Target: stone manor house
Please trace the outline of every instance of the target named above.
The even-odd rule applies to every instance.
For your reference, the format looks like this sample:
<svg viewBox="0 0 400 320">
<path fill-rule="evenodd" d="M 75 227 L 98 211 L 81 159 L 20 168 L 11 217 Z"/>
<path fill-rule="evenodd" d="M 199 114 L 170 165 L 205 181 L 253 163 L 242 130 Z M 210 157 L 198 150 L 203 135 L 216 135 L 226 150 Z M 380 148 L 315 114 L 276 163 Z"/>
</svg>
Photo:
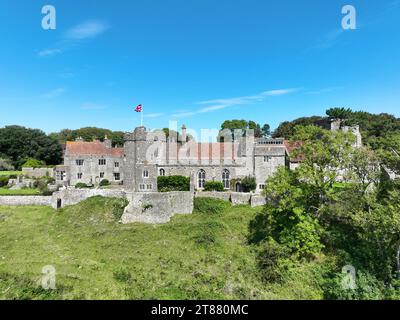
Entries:
<svg viewBox="0 0 400 320">
<path fill-rule="evenodd" d="M 157 176 L 181 175 L 190 177 L 191 190 L 202 190 L 206 181 L 221 181 L 226 189 L 238 192 L 242 192 L 240 180 L 248 175 L 255 178 L 257 186 L 256 192 L 260 192 L 265 186 L 266 179 L 274 173 L 279 166 L 296 167 L 298 160 L 291 157 L 292 146 L 283 138 L 255 138 L 251 131 L 234 138 L 231 132 L 224 136 L 223 142 L 209 143 L 201 143 L 189 139 L 186 133 L 186 127 L 182 126 L 181 134 L 176 137 L 166 137 L 162 130 L 148 132 L 145 127 L 137 127 L 133 132 L 125 134 L 123 148 L 112 147 L 111 140 L 106 138 L 102 141 L 86 142 L 80 139 L 66 143 L 63 165 L 57 166 L 55 172 L 56 183 L 62 185 L 75 185 L 80 182 L 92 185 L 97 185 L 104 179 L 127 190 L 138 192 L 157 192 Z M 361 145 L 361 137 L 358 127 L 339 127 L 336 121 L 330 119 L 319 125 L 332 130 L 350 130 L 357 136 L 357 145 Z"/>
</svg>

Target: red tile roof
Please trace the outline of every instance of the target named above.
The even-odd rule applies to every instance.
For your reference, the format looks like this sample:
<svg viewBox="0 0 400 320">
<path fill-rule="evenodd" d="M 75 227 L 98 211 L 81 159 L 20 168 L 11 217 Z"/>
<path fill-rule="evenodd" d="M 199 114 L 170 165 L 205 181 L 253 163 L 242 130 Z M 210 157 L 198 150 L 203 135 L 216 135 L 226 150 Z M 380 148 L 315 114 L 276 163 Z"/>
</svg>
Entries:
<svg viewBox="0 0 400 320">
<path fill-rule="evenodd" d="M 120 157 L 124 155 L 124 148 L 107 148 L 103 142 L 97 141 L 90 142 L 72 141 L 68 141 L 66 144 L 66 155 L 96 155 L 113 156 Z"/>
<path fill-rule="evenodd" d="M 297 149 L 301 146 L 302 142 L 300 141 L 291 142 L 288 140 L 284 140 L 284 144 L 286 148 L 290 158 L 291 163 L 292 162 L 299 162 L 304 158 L 303 155 L 299 155 L 296 157 L 291 157 L 291 154 Z"/>
</svg>

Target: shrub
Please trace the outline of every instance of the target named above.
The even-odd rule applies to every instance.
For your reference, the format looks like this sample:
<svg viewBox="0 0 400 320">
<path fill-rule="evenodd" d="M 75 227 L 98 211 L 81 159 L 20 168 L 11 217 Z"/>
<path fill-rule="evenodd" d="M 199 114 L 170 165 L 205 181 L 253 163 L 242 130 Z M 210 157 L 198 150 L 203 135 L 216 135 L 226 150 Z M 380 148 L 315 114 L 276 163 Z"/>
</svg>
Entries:
<svg viewBox="0 0 400 320">
<path fill-rule="evenodd" d="M 230 207 L 230 203 L 219 199 L 209 198 L 205 197 L 203 198 L 195 198 L 194 201 L 194 210 L 199 213 L 212 214 L 219 214 L 221 213 L 225 210 Z"/>
<path fill-rule="evenodd" d="M 204 185 L 204 190 L 207 191 L 216 191 L 220 192 L 224 191 L 224 186 L 222 182 L 218 181 L 206 181 Z"/>
<path fill-rule="evenodd" d="M 113 274 L 114 279 L 120 282 L 129 282 L 131 280 L 132 276 L 128 271 L 121 269 L 114 271 Z"/>
<path fill-rule="evenodd" d="M 85 183 L 80 182 L 76 184 L 75 187 L 75 188 L 80 189 L 88 188 L 88 185 Z"/>
<path fill-rule="evenodd" d="M 45 164 L 44 162 L 33 158 L 30 158 L 25 161 L 25 162 L 22 166 L 22 167 L 31 168 L 39 168 L 45 166 Z"/>
<path fill-rule="evenodd" d="M 262 274 L 264 280 L 268 282 L 274 282 L 282 280 L 282 275 L 281 271 L 279 267 L 279 262 L 283 259 L 287 258 L 290 256 L 288 251 L 286 247 L 279 244 L 272 239 L 262 243 L 260 247 L 260 251 L 257 256 L 258 264 Z"/>
<path fill-rule="evenodd" d="M 12 164 L 11 160 L 6 158 L 0 158 L 0 171 L 9 171 L 14 170 L 14 166 Z"/>
<path fill-rule="evenodd" d="M 108 179 L 104 179 L 100 181 L 99 185 L 102 186 L 106 186 L 110 185 L 110 183 Z"/>
<path fill-rule="evenodd" d="M 158 187 L 158 191 L 160 192 L 177 191 L 189 191 L 190 189 L 190 178 L 188 177 L 182 176 L 176 175 L 178 176 L 158 176 L 157 181 Z"/>
<path fill-rule="evenodd" d="M 7 186 L 9 181 L 9 177 L 7 176 L 0 176 L 0 187 L 2 187 Z"/>
<path fill-rule="evenodd" d="M 248 177 L 243 178 L 241 181 L 242 188 L 243 192 L 250 192 L 255 190 L 257 186 L 256 181 L 254 177 L 246 176 Z"/>
<path fill-rule="evenodd" d="M 40 190 L 40 191 L 43 196 L 49 196 L 53 194 L 54 192 L 48 189 L 47 185 L 45 188 L 41 189 Z"/>
</svg>

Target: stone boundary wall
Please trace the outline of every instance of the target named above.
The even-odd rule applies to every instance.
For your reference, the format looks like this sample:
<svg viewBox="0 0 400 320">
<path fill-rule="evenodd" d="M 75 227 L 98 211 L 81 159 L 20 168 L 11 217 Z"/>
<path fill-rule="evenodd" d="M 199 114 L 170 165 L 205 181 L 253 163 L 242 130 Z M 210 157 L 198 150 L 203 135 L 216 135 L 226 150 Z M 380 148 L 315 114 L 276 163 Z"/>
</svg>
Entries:
<svg viewBox="0 0 400 320">
<path fill-rule="evenodd" d="M 150 193 L 144 192 L 136 192 L 127 195 L 129 202 L 120 221 L 123 223 L 128 223 L 139 222 L 157 224 L 168 222 L 174 214 L 190 214 L 193 212 L 194 198 L 194 192 L 168 192 L 162 193 L 154 192 Z"/>
<path fill-rule="evenodd" d="M 23 167 L 22 170 L 22 174 L 28 177 L 33 178 L 38 178 L 47 176 L 52 177 L 54 177 L 54 168 L 49 168 L 45 167 L 41 168 L 33 168 Z"/>
<path fill-rule="evenodd" d="M 251 208 L 252 207 L 262 206 L 266 204 L 266 197 L 259 195 L 252 195 L 250 201 Z"/>
<path fill-rule="evenodd" d="M 246 205 L 250 204 L 252 207 L 261 206 L 266 204 L 266 198 L 258 194 L 245 193 L 229 192 L 195 192 L 195 198 L 199 198 L 206 197 L 224 200 L 232 203 L 232 205 L 240 205 L 244 204 Z"/>
<path fill-rule="evenodd" d="M 0 196 L 0 205 L 5 206 L 51 206 L 52 204 L 52 197 L 50 196 Z"/>
<path fill-rule="evenodd" d="M 195 198 L 199 198 L 206 197 L 219 199 L 227 201 L 231 201 L 231 192 L 207 192 L 205 191 L 201 192 L 201 191 L 195 193 Z"/>
<path fill-rule="evenodd" d="M 121 189 L 83 189 L 67 188 L 67 189 L 56 192 L 51 196 L 0 196 L 0 205 L 11 206 L 50 206 L 55 209 L 76 204 L 90 197 L 98 196 L 120 198 L 126 198 L 129 202 L 121 219 L 121 223 L 128 223 L 137 222 L 157 224 L 169 222 L 171 217 L 177 214 L 192 214 L 194 206 L 194 198 L 209 197 L 229 201 L 234 205 L 249 204 L 253 207 L 264 205 L 266 201 L 265 197 L 248 193 L 224 192 L 168 192 L 164 193 L 158 192 L 127 192 Z"/>
<path fill-rule="evenodd" d="M 61 208 L 65 206 L 72 205 L 76 204 L 88 198 L 96 196 L 110 197 L 121 198 L 126 198 L 127 194 L 124 190 L 118 189 L 84 189 L 66 188 L 68 189 L 57 191 L 59 192 L 54 192 L 52 196 L 52 200 L 51 204 L 53 208 L 57 209 L 59 204 Z"/>
</svg>

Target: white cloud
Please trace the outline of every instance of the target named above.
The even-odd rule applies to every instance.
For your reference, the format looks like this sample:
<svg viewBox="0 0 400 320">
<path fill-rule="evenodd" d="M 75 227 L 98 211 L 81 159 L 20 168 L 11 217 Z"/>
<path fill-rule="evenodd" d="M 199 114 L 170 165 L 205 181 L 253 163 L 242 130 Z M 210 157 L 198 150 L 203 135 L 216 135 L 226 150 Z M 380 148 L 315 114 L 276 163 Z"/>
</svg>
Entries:
<svg viewBox="0 0 400 320">
<path fill-rule="evenodd" d="M 75 40 L 81 40 L 89 38 L 92 38 L 104 32 L 109 28 L 108 25 L 103 22 L 99 21 L 88 21 L 74 27 L 70 29 L 65 33 L 65 37 L 66 39 Z"/>
<path fill-rule="evenodd" d="M 63 88 L 58 88 L 51 91 L 45 93 L 40 96 L 41 98 L 48 99 L 52 99 L 57 97 L 63 94 L 66 90 Z"/>
<path fill-rule="evenodd" d="M 42 50 L 38 52 L 38 56 L 41 57 L 49 56 L 61 53 L 63 51 L 60 49 L 45 49 L 43 50 Z"/>
<path fill-rule="evenodd" d="M 203 108 L 195 111 L 189 112 L 179 112 L 173 115 L 173 117 L 181 118 L 203 113 L 211 112 L 223 109 L 234 106 L 246 104 L 251 104 L 265 100 L 267 97 L 280 96 L 285 95 L 296 92 L 300 90 L 299 88 L 290 88 L 286 89 L 281 89 L 265 91 L 256 95 L 236 97 L 230 98 L 217 99 L 200 101 L 195 104 L 202 105 L 210 105 Z"/>
<path fill-rule="evenodd" d="M 105 22 L 94 20 L 84 22 L 71 28 L 65 32 L 62 39 L 57 43 L 52 46 L 52 48 L 43 49 L 36 54 L 40 57 L 46 57 L 51 56 L 62 53 L 66 51 L 79 44 L 79 42 L 88 39 L 93 38 L 105 32 L 110 27 Z"/>
</svg>

